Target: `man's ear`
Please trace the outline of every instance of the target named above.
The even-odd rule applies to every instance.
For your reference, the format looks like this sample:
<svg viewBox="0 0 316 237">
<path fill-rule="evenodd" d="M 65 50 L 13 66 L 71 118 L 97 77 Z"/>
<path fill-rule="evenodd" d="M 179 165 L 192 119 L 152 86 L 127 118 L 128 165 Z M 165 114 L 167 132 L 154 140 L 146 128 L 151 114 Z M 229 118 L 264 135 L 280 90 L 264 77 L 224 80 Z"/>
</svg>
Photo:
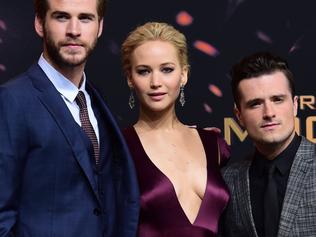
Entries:
<svg viewBox="0 0 316 237">
<path fill-rule="evenodd" d="M 298 104 L 298 96 L 294 96 L 293 101 L 293 111 L 295 118 L 297 116 Z"/>
<path fill-rule="evenodd" d="M 239 122 L 240 125 L 244 127 L 244 125 L 243 118 L 241 113 L 240 108 L 237 107 L 235 103 L 234 109 L 234 113 Z"/>
<path fill-rule="evenodd" d="M 42 38 L 44 37 L 44 29 L 43 24 L 44 24 L 42 19 L 39 18 L 38 15 L 36 15 L 34 21 L 34 25 L 36 33 Z"/>
<path fill-rule="evenodd" d="M 100 37 L 103 31 L 103 25 L 104 19 L 102 18 L 99 23 L 98 35 L 98 39 Z"/>
</svg>

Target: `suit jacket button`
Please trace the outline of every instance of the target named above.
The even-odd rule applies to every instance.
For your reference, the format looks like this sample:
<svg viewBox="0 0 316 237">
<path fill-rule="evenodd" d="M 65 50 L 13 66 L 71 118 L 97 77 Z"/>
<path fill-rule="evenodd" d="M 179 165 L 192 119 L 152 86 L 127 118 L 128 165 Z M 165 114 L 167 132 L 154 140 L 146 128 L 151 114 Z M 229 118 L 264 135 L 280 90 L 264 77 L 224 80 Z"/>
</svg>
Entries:
<svg viewBox="0 0 316 237">
<path fill-rule="evenodd" d="M 101 215 L 101 210 L 99 208 L 95 208 L 93 211 L 94 215 L 99 216 Z"/>
</svg>

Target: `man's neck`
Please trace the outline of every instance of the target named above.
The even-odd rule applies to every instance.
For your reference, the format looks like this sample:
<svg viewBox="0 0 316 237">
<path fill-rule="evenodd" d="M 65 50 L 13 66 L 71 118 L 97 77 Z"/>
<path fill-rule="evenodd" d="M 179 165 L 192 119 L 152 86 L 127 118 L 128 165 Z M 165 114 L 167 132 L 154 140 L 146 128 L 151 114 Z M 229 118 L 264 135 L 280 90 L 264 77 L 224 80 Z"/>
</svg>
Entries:
<svg viewBox="0 0 316 237">
<path fill-rule="evenodd" d="M 269 144 L 256 144 L 256 147 L 259 152 L 267 159 L 269 160 L 273 160 L 282 152 L 289 146 L 293 139 L 295 135 L 295 132 L 293 132 L 288 138 L 285 142 L 281 143 Z"/>
<path fill-rule="evenodd" d="M 69 80 L 75 85 L 76 85 L 79 89 L 82 81 L 83 81 L 83 77 L 84 67 L 83 65 L 80 69 L 79 66 L 75 66 L 77 67 L 72 67 L 60 69 L 57 68 L 56 70 L 57 70 L 65 77 Z"/>
<path fill-rule="evenodd" d="M 44 54 L 43 56 L 47 62 L 66 78 L 79 88 L 80 88 L 81 83 L 83 80 L 83 76 L 85 65 L 85 63 L 75 66 L 61 66 L 55 63 L 51 60 Z"/>
</svg>

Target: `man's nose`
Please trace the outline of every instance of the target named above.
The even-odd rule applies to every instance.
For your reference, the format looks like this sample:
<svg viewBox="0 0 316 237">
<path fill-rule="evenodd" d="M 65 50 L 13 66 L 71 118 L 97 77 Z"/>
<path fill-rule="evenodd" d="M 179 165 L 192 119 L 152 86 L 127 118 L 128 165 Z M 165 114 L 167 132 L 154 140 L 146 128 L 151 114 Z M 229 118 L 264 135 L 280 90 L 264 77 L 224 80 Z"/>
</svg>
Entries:
<svg viewBox="0 0 316 237">
<path fill-rule="evenodd" d="M 72 37 L 76 37 L 80 36 L 81 32 L 80 25 L 80 23 L 78 19 L 71 19 L 68 24 L 67 27 L 67 36 Z"/>
<path fill-rule="evenodd" d="M 263 116 L 266 120 L 267 119 L 275 117 L 275 109 L 273 103 L 269 102 L 268 102 L 264 104 L 264 107 Z"/>
</svg>

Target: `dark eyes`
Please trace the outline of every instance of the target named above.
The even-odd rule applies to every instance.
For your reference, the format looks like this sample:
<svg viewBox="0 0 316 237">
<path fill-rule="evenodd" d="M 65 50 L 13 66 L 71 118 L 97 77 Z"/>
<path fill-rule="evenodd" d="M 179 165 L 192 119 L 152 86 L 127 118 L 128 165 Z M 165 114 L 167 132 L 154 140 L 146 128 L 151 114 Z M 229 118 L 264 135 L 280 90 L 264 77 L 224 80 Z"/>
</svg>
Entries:
<svg viewBox="0 0 316 237">
<path fill-rule="evenodd" d="M 253 108 L 254 108 L 260 105 L 262 103 L 259 101 L 254 101 L 250 103 L 249 102 L 248 107 Z"/>
<path fill-rule="evenodd" d="M 140 68 L 142 69 L 137 69 L 136 72 L 138 74 L 144 76 L 152 72 L 152 70 L 147 68 Z M 163 67 L 159 70 L 163 73 L 166 74 L 170 73 L 174 71 L 174 68 L 172 67 Z"/>
<path fill-rule="evenodd" d="M 174 71 L 174 68 L 170 67 L 164 67 L 160 70 L 164 73 L 170 73 Z"/>
<path fill-rule="evenodd" d="M 137 74 L 138 74 L 143 76 L 149 74 L 150 70 L 149 72 L 149 69 L 138 69 L 136 70 Z"/>
<path fill-rule="evenodd" d="M 58 14 L 60 15 L 55 15 L 55 19 L 57 19 L 59 21 L 65 21 L 70 18 L 69 17 L 69 16 L 62 14 Z"/>
<path fill-rule="evenodd" d="M 284 97 L 274 97 L 273 100 L 274 102 L 279 103 L 284 101 Z"/>
<path fill-rule="evenodd" d="M 93 17 L 89 16 L 82 16 L 78 18 L 80 19 L 79 20 L 82 22 L 87 23 L 93 20 Z"/>
<path fill-rule="evenodd" d="M 251 101 L 247 104 L 249 108 L 256 108 L 263 104 L 265 102 L 261 100 L 254 100 L 252 101 Z M 273 103 L 278 104 L 280 104 L 286 99 L 282 96 L 274 96 L 276 97 L 272 97 L 271 100 Z"/>
<path fill-rule="evenodd" d="M 55 13 L 54 18 L 61 22 L 64 22 L 70 19 L 70 16 L 67 14 L 56 14 Z M 87 23 L 93 20 L 93 17 L 89 15 L 81 15 L 83 16 L 79 16 L 79 20 L 84 23 Z"/>
</svg>

